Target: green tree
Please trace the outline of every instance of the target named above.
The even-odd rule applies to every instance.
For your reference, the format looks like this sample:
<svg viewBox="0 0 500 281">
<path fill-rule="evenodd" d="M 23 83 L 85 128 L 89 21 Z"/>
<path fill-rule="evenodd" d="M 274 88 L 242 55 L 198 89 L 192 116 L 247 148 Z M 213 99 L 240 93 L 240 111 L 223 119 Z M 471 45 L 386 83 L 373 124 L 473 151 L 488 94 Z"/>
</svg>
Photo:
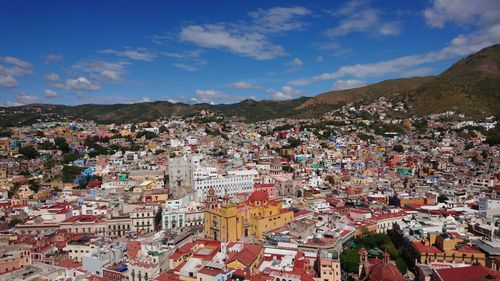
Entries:
<svg viewBox="0 0 500 281">
<path fill-rule="evenodd" d="M 466 144 L 464 148 L 466 150 L 472 149 L 474 146 L 475 145 L 471 142 L 470 142 Z"/>
<path fill-rule="evenodd" d="M 69 145 L 64 137 L 56 137 L 54 140 L 55 146 L 64 153 L 68 153 L 70 150 Z"/>
<path fill-rule="evenodd" d="M 24 146 L 19 149 L 19 153 L 21 154 L 28 159 L 33 159 L 38 157 L 39 155 L 38 150 L 32 145 L 27 145 L 25 146 Z"/>
<path fill-rule="evenodd" d="M 14 227 L 22 221 L 18 220 L 20 219 L 14 218 L 10 220 L 8 224 L 10 228 Z"/>
<path fill-rule="evenodd" d="M 68 163 L 76 161 L 78 158 L 79 160 L 79 155 L 75 153 L 68 153 L 63 155 L 63 162 L 64 164 L 68 164 Z"/>
<path fill-rule="evenodd" d="M 62 178 L 63 182 L 72 182 L 83 170 L 83 168 L 75 166 L 64 166 L 62 170 Z"/>
<path fill-rule="evenodd" d="M 495 127 L 487 131 L 487 137 L 485 142 L 491 146 L 498 145 L 500 144 L 500 121 Z"/>
<path fill-rule="evenodd" d="M 404 151 L 404 149 L 402 145 L 396 145 L 393 147 L 393 151 L 400 153 L 403 153 Z"/>
<path fill-rule="evenodd" d="M 28 180 L 27 184 L 29 185 L 29 189 L 36 193 L 39 191 L 40 187 L 40 186 L 37 182 L 32 179 L 31 179 L 29 180 Z"/>
<path fill-rule="evenodd" d="M 326 179 L 330 184 L 334 184 L 335 183 L 335 179 L 332 175 L 328 175 L 326 178 Z"/>
<path fill-rule="evenodd" d="M 289 144 L 285 147 L 283 148 L 294 148 L 300 145 L 301 143 L 300 139 L 292 137 L 289 137 L 287 140 Z"/>
<path fill-rule="evenodd" d="M 439 203 L 444 203 L 449 199 L 446 195 L 440 194 L 442 195 L 439 195 L 437 199 Z"/>
</svg>

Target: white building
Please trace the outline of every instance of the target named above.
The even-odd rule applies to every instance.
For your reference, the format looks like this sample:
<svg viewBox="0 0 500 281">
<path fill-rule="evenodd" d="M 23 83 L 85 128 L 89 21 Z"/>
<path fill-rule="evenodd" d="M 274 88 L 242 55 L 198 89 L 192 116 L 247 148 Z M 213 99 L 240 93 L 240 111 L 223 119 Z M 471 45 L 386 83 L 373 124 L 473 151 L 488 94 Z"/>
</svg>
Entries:
<svg viewBox="0 0 500 281">
<path fill-rule="evenodd" d="M 498 214 L 500 213 L 500 198 L 480 197 L 478 203 L 480 212 L 486 212 L 487 215 L 491 215 Z"/>
<path fill-rule="evenodd" d="M 311 209 L 315 211 L 316 212 L 321 212 L 329 210 L 330 206 L 328 202 L 326 200 L 322 199 L 315 199 L 317 200 L 313 200 L 310 204 Z"/>
<path fill-rule="evenodd" d="M 251 193 L 254 185 L 254 177 L 258 175 L 257 170 L 246 170 L 242 171 L 229 171 L 226 175 L 217 174 L 215 175 L 211 174 L 206 177 L 197 177 L 194 184 L 196 202 L 202 202 L 206 197 L 208 189 L 211 187 L 215 190 L 216 196 L 222 197 L 226 194 L 231 197 L 239 193 Z"/>
<path fill-rule="evenodd" d="M 184 198 L 182 199 L 177 199 L 169 200 L 165 203 L 165 207 L 162 213 L 162 228 L 169 231 L 174 230 L 180 230 L 184 227 L 186 227 L 202 225 L 204 220 L 204 212 L 203 205 L 198 203 L 188 201 L 188 198 Z"/>
</svg>

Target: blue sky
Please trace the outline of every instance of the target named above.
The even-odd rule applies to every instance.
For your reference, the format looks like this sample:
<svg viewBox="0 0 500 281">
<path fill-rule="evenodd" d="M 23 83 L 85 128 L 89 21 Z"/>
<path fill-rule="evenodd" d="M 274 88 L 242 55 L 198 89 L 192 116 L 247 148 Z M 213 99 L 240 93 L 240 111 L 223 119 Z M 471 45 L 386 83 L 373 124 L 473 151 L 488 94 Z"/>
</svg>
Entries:
<svg viewBox="0 0 500 281">
<path fill-rule="evenodd" d="M 329 90 L 357 87 L 391 78 L 438 74 L 457 60 L 484 47 L 500 42 L 500 0 L 476 0 L 472 6 L 468 0 L 391 1 L 360 0 L 352 1 L 177 1 L 57 1 L 33 1 L 4 0 L 0 12 L 0 106 L 36 103 L 76 104 L 91 103 L 125 103 L 161 100 L 192 103 L 233 103 L 247 98 L 276 100 L 315 95 Z"/>
</svg>

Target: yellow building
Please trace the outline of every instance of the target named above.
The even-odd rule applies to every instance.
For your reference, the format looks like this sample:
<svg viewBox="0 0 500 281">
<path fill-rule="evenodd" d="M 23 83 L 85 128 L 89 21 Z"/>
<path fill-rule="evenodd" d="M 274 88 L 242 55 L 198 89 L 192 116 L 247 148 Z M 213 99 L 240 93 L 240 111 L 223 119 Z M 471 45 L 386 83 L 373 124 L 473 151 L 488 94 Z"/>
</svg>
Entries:
<svg viewBox="0 0 500 281">
<path fill-rule="evenodd" d="M 423 264 L 436 263 L 458 263 L 486 265 L 486 254 L 465 242 L 462 238 L 453 236 L 453 235 L 446 233 L 439 234 L 430 233 L 427 240 L 421 241 L 413 241 L 412 244 L 414 260 L 419 263 Z"/>
<path fill-rule="evenodd" d="M 269 200 L 268 196 L 262 191 L 256 191 L 251 194 L 246 201 L 240 204 L 230 204 L 227 196 L 224 197 L 222 204 L 219 203 L 214 190 L 210 187 L 206 201 L 206 205 L 204 219 L 204 231 L 205 237 L 221 241 L 227 241 L 234 242 L 243 237 L 253 237 L 261 241 L 264 235 L 267 231 L 281 227 L 293 219 L 293 212 L 282 208 L 281 202 L 273 200 Z"/>
</svg>

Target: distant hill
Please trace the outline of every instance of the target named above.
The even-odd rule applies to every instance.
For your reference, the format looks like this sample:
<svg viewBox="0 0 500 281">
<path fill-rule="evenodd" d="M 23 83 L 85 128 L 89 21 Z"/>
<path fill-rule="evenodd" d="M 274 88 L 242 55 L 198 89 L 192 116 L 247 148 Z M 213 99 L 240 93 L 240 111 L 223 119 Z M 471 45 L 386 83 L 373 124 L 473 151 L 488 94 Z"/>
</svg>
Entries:
<svg viewBox="0 0 500 281">
<path fill-rule="evenodd" d="M 98 104 L 86 104 L 74 106 L 43 104 L 34 104 L 21 106 L 0 108 L 0 127 L 4 127 L 19 124 L 30 124 L 36 122 L 37 119 L 48 120 L 54 120 L 56 116 L 72 118 L 79 118 L 106 123 L 136 122 L 154 120 L 162 117 L 179 116 L 186 116 L 198 113 L 202 110 L 207 110 L 218 113 L 244 121 L 251 122 L 292 116 L 301 113 L 295 111 L 295 108 L 309 99 L 307 96 L 295 99 L 282 101 L 274 101 L 266 100 L 262 101 L 246 100 L 232 104 L 221 104 L 217 105 L 203 104 L 194 104 L 174 103 L 162 101 L 128 104 L 112 104 L 108 105 Z"/>
<path fill-rule="evenodd" d="M 490 115 L 495 115 L 500 113 L 500 43 L 486 48 L 459 61 L 453 65 L 434 79 L 409 92 L 402 96 L 405 101 L 411 106 L 414 113 L 421 114 L 437 113 L 449 110 L 464 113 L 473 117 L 482 117 Z"/>
<path fill-rule="evenodd" d="M 379 97 L 397 95 L 413 90 L 426 83 L 434 79 L 433 75 L 428 77 L 422 77 L 404 78 L 387 80 L 363 87 L 344 90 L 338 90 L 326 92 L 316 96 L 308 100 L 299 106 L 298 109 L 306 108 L 312 105 L 325 104 L 350 103 L 354 103 L 366 100 L 370 101 Z"/>
<path fill-rule="evenodd" d="M 384 96 L 393 101 L 403 101 L 410 107 L 410 113 L 423 115 L 451 110 L 463 113 L 473 117 L 481 117 L 500 114 L 500 45 L 498 44 L 486 48 L 459 61 L 438 76 L 432 77 L 418 77 L 387 80 L 367 86 L 353 89 L 326 92 L 314 97 L 301 97 L 296 99 L 281 101 L 261 100 L 263 101 L 247 100 L 232 104 L 222 104 L 218 105 L 173 103 L 163 101 L 129 104 L 118 104 L 104 105 L 88 104 L 75 106 L 36 104 L 14 107 L 0 107 L 0 127 L 34 123 L 38 120 L 53 120 L 57 118 L 80 118 L 107 123 L 136 122 L 152 120 L 163 117 L 192 115 L 204 109 L 222 114 L 242 121 L 251 122 L 287 117 L 308 118 L 320 116 L 324 113 L 347 103 L 369 102 L 379 97 Z"/>
</svg>

